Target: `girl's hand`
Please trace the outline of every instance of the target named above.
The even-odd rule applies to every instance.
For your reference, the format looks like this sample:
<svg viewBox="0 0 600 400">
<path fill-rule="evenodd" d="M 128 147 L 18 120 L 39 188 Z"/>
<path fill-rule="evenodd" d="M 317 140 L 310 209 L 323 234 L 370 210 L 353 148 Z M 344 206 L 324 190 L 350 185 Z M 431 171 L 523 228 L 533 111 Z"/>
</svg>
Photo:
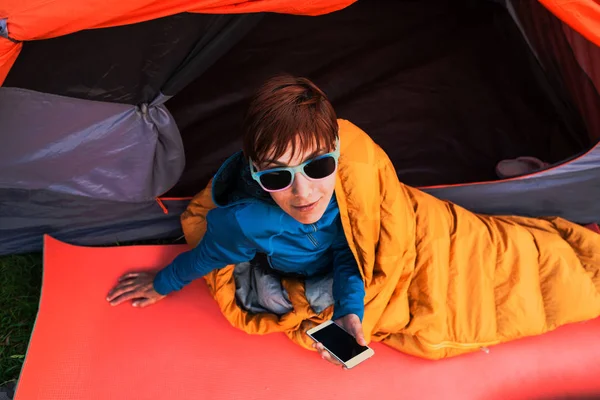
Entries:
<svg viewBox="0 0 600 400">
<path fill-rule="evenodd" d="M 138 273 L 129 273 L 119 278 L 119 283 L 108 293 L 107 300 L 111 305 L 115 306 L 131 299 L 133 307 L 144 307 L 153 304 L 166 297 L 154 291 L 153 283 L 156 273 L 154 272 L 140 272 Z"/>
<path fill-rule="evenodd" d="M 360 319 L 356 314 L 349 314 L 335 321 L 339 325 L 343 328 L 349 333 L 356 338 L 357 343 L 363 346 L 367 346 L 367 343 L 364 337 L 362 326 Z M 312 345 L 319 353 L 323 359 L 335 365 L 339 366 L 343 366 L 343 364 L 330 354 L 324 347 L 321 343 L 316 343 Z"/>
</svg>

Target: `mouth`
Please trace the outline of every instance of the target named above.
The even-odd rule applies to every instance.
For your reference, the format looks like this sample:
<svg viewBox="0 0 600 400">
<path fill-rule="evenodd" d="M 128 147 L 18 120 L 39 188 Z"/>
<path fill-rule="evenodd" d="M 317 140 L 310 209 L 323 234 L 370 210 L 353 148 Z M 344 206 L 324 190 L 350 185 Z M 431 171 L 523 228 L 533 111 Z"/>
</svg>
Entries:
<svg viewBox="0 0 600 400">
<path fill-rule="evenodd" d="M 320 199 L 316 201 L 315 202 L 304 205 L 298 206 L 291 206 L 296 210 L 302 212 L 307 212 L 311 211 L 315 208 L 318 203 Z"/>
</svg>

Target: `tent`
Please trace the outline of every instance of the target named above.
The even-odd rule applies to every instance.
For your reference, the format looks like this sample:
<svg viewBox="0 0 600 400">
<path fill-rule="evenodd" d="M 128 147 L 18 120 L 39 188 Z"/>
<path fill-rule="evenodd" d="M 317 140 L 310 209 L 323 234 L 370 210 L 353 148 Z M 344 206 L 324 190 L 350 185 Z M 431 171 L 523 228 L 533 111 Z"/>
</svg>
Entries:
<svg viewBox="0 0 600 400">
<path fill-rule="evenodd" d="M 558 215 L 580 223 L 600 222 L 600 96 L 600 6 L 595 0 L 452 0 L 319 0 L 307 1 L 275 0 L 184 0 L 77 1 L 4 0 L 0 6 L 0 230 L 0 254 L 40 250 L 44 233 L 73 244 L 92 245 L 181 236 L 178 218 L 191 196 L 203 188 L 225 158 L 241 147 L 239 124 L 250 94 L 269 76 L 283 72 L 310 77 L 327 92 L 341 118 L 349 119 L 370 134 L 389 154 L 402 181 L 483 214 Z M 549 169 L 516 178 L 498 179 L 494 168 L 500 160 L 531 155 L 552 164 Z"/>
</svg>

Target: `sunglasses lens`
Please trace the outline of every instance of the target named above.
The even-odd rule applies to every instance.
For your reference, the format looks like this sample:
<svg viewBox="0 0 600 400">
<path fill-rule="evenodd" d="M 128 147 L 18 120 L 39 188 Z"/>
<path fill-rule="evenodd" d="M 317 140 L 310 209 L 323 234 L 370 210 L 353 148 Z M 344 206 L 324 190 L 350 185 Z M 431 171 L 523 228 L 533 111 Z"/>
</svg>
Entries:
<svg viewBox="0 0 600 400">
<path fill-rule="evenodd" d="M 292 178 L 292 174 L 288 171 L 275 171 L 273 172 L 267 173 L 260 176 L 260 181 L 264 189 L 274 191 L 283 189 L 290 185 Z"/>
<path fill-rule="evenodd" d="M 309 178 L 316 179 L 321 179 L 331 175 L 335 171 L 336 165 L 335 160 L 333 156 L 328 156 L 314 160 L 309 163 L 304 167 L 304 171 Z"/>
</svg>

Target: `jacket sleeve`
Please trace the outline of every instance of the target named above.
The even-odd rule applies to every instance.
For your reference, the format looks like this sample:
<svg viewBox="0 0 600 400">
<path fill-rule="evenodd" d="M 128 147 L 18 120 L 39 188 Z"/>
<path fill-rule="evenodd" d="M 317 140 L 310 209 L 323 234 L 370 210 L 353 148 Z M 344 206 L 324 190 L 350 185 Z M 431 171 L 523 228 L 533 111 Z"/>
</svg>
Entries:
<svg viewBox="0 0 600 400">
<path fill-rule="evenodd" d="M 338 235 L 332 246 L 333 254 L 333 266 L 334 274 L 333 283 L 334 313 L 332 319 L 337 319 L 350 314 L 356 314 L 362 322 L 364 311 L 365 287 L 356 261 L 347 243 L 340 220 L 336 221 L 339 224 Z"/>
<path fill-rule="evenodd" d="M 159 294 L 166 295 L 183 287 L 192 281 L 201 277 L 212 271 L 229 265 L 251 260 L 255 256 L 256 250 L 251 241 L 247 239 L 240 227 L 235 214 L 235 209 L 229 208 L 216 208 L 207 213 L 207 231 L 198 245 L 193 249 L 177 256 L 174 261 L 158 273 L 154 281 L 154 288 Z"/>
</svg>

